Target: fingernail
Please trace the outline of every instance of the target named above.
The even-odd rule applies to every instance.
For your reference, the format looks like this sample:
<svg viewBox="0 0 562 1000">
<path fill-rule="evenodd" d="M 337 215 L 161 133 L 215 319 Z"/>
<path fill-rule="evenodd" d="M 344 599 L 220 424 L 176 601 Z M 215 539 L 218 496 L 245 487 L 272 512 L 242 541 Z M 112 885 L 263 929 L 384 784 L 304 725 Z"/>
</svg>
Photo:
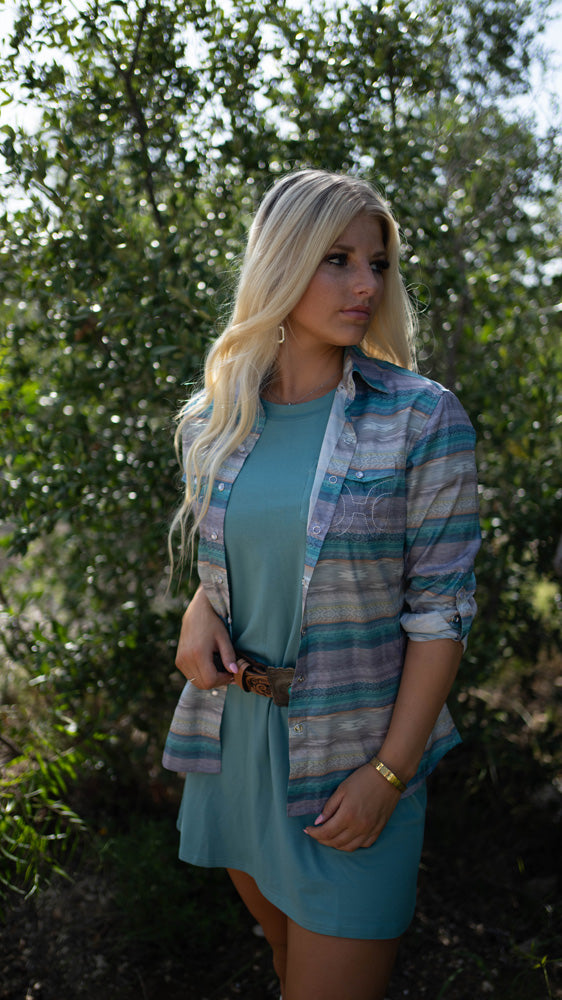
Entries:
<svg viewBox="0 0 562 1000">
<path fill-rule="evenodd" d="M 238 669 L 237 664 L 233 662 L 229 664 L 227 668 L 231 673 L 236 674 L 238 673 Z"/>
<path fill-rule="evenodd" d="M 319 825 L 324 822 L 324 818 L 322 813 L 315 819 L 314 823 L 314 827 L 315 826 Z"/>
<path fill-rule="evenodd" d="M 306 835 L 310 835 L 308 829 L 306 828 L 304 828 L 303 831 Z"/>
</svg>

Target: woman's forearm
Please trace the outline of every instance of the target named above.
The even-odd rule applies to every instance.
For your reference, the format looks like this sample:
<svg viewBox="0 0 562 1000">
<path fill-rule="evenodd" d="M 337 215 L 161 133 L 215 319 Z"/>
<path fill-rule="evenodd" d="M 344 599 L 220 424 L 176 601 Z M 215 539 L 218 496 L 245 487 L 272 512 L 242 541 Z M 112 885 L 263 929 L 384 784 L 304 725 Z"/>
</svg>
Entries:
<svg viewBox="0 0 562 1000">
<path fill-rule="evenodd" d="M 449 639 L 438 639 L 426 641 L 408 641 L 402 676 L 389 730 L 378 756 L 405 784 L 415 775 L 429 737 L 449 693 L 457 672 L 463 652 L 462 643 Z"/>
</svg>

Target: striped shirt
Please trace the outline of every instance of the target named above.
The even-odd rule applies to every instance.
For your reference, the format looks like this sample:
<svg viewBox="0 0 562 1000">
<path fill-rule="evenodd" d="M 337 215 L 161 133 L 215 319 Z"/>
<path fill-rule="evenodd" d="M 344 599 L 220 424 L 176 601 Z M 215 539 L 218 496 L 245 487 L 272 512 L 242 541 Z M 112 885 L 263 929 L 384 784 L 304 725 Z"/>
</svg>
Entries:
<svg viewBox="0 0 562 1000">
<path fill-rule="evenodd" d="M 465 643 L 475 612 L 473 562 L 480 543 L 473 429 L 457 398 L 437 383 L 351 348 L 348 352 L 324 437 L 310 499 L 302 590 L 301 639 L 288 711 L 290 771 L 288 798 L 290 816 L 318 811 L 344 778 L 376 755 L 386 737 L 399 685 L 408 638 L 419 641 L 448 637 Z M 201 691 L 186 683 L 173 718 L 164 753 L 163 765 L 175 771 L 219 772 L 221 764 L 220 724 L 226 688 Z M 264 426 L 265 416 L 261 408 L 254 429 L 222 466 L 213 487 L 209 509 L 200 529 L 198 564 L 200 578 L 212 606 L 228 627 L 231 617 L 224 539 L 224 517 L 232 485 Z M 405 794 L 412 792 L 450 748 L 461 740 L 445 705 L 428 740 L 420 765 Z M 185 445 L 197 430 L 196 425 L 187 432 Z"/>
</svg>

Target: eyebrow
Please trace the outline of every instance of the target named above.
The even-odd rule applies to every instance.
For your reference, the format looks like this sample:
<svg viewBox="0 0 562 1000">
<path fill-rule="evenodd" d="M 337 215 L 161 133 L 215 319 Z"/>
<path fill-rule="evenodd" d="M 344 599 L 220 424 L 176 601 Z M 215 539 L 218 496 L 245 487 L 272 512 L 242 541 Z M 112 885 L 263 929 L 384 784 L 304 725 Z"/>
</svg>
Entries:
<svg viewBox="0 0 562 1000">
<path fill-rule="evenodd" d="M 346 252 L 352 252 L 356 249 L 354 246 L 348 245 L 337 241 L 331 245 L 330 249 L 335 249 L 342 250 Z M 372 255 L 373 258 L 378 258 L 387 259 L 387 252 L 384 248 L 381 250 L 376 250 Z"/>
</svg>

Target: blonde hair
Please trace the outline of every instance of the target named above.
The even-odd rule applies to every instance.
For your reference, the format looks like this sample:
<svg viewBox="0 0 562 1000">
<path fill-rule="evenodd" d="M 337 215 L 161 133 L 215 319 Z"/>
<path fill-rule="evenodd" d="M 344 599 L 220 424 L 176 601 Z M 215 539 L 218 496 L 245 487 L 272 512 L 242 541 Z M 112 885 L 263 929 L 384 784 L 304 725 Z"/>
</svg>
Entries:
<svg viewBox="0 0 562 1000">
<path fill-rule="evenodd" d="M 174 442 L 179 456 L 183 433 L 192 423 L 194 432 L 184 453 L 185 491 L 183 502 L 172 523 L 170 535 L 179 527 L 181 560 L 193 545 L 195 533 L 209 506 L 212 488 L 221 463 L 242 443 L 254 425 L 258 411 L 260 388 L 272 373 L 278 352 L 278 327 L 299 302 L 324 255 L 356 215 L 363 212 L 380 222 L 389 266 L 384 273 L 384 293 L 360 346 L 363 352 L 411 369 L 415 368 L 414 339 L 416 319 L 399 271 L 400 239 L 398 226 L 386 201 L 366 182 L 356 177 L 309 169 L 289 174 L 277 182 L 264 197 L 251 226 L 231 316 L 222 334 L 214 341 L 206 357 L 203 389 L 190 399 L 180 413 Z M 188 543 L 186 524 L 191 515 L 193 521 Z"/>
</svg>

